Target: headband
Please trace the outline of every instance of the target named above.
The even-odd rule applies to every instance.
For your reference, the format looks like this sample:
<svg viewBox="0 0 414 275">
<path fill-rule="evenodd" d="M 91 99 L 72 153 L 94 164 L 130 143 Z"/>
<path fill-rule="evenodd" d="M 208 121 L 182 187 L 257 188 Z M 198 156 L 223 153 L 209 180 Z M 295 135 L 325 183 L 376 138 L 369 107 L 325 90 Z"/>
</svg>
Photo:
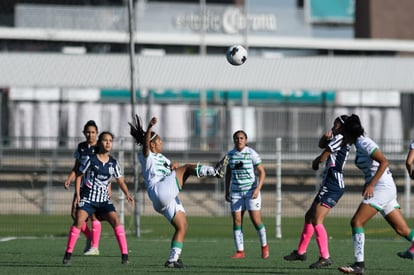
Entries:
<svg viewBox="0 0 414 275">
<path fill-rule="evenodd" d="M 154 138 L 155 140 L 155 138 L 157 135 L 155 132 L 152 137 L 151 136 L 150 140 L 151 142 Z"/>
</svg>

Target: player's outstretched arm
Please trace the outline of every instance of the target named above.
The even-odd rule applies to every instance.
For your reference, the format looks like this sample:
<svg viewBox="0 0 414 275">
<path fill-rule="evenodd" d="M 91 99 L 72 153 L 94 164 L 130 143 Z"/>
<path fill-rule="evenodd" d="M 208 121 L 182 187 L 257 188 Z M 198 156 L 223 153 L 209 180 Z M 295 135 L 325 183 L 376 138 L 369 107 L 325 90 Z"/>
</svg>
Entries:
<svg viewBox="0 0 414 275">
<path fill-rule="evenodd" d="M 143 147 L 143 152 L 145 156 L 147 156 L 149 155 L 150 147 L 152 128 L 157 122 L 157 118 L 155 117 L 153 117 L 150 121 L 148 125 L 147 130 L 145 134 L 145 144 Z"/>
</svg>

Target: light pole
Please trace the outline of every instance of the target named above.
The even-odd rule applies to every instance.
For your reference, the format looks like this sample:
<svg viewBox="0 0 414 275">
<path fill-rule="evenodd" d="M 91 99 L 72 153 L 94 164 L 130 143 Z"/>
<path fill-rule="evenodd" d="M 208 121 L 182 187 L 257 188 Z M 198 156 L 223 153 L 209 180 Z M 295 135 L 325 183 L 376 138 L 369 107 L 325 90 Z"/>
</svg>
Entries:
<svg viewBox="0 0 414 275">
<path fill-rule="evenodd" d="M 129 44 L 130 84 L 131 106 L 131 117 L 133 120 L 135 116 L 136 94 L 136 82 L 135 59 L 135 52 L 134 29 L 134 5 L 133 0 L 128 0 L 128 14 Z M 137 144 L 133 143 L 132 151 L 134 187 L 135 206 L 134 209 L 135 222 L 136 232 L 136 236 L 140 238 L 140 219 L 138 194 L 139 184 L 137 154 Z"/>
</svg>

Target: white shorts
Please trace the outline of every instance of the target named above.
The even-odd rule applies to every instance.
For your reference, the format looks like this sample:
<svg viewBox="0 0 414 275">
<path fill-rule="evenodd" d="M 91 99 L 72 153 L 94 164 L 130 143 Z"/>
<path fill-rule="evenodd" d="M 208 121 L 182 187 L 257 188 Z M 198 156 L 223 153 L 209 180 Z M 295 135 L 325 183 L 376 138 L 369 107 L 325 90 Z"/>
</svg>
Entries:
<svg viewBox="0 0 414 275">
<path fill-rule="evenodd" d="M 177 212 L 181 212 L 185 213 L 185 210 L 180 200 L 177 195 L 168 205 L 167 205 L 160 209 L 155 209 L 155 206 L 154 208 L 157 212 L 161 214 L 170 222 L 172 222 Z"/>
<path fill-rule="evenodd" d="M 260 211 L 261 209 L 261 204 L 262 202 L 261 197 L 261 193 L 259 192 L 258 198 L 254 199 L 251 198 L 254 190 L 250 190 L 246 192 L 232 192 L 231 195 L 231 210 L 232 212 L 243 211 L 247 210 L 250 211 Z"/>
<path fill-rule="evenodd" d="M 363 199 L 361 203 L 368 204 L 376 209 L 384 216 L 388 215 L 390 213 L 394 210 L 400 208 L 400 206 L 397 200 L 397 190 L 395 185 L 391 177 L 382 177 L 375 187 L 373 197 L 368 199 Z M 384 185 L 384 180 L 386 182 Z"/>
<path fill-rule="evenodd" d="M 164 178 L 164 180 L 157 183 L 153 189 L 147 190 L 149 196 L 153 204 L 154 210 L 163 215 L 171 222 L 175 216 L 178 211 L 185 213 L 185 210 L 178 196 L 180 190 L 179 185 L 176 179 L 175 175 L 176 175 L 174 170 L 169 176 Z"/>
</svg>

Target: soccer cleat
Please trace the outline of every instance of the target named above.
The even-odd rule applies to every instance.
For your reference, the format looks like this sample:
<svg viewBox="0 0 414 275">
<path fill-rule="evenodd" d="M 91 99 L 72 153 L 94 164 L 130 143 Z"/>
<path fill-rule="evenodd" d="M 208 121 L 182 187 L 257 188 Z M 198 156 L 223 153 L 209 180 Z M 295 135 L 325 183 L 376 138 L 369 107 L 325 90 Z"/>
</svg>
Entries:
<svg viewBox="0 0 414 275">
<path fill-rule="evenodd" d="M 185 267 L 181 259 L 176 260 L 178 261 L 172 261 L 174 262 L 167 261 L 164 266 L 168 268 L 185 268 Z"/>
<path fill-rule="evenodd" d="M 229 159 L 227 155 L 225 155 L 220 161 L 216 163 L 215 168 L 214 168 L 216 172 L 215 176 L 219 178 L 223 178 L 225 173 L 225 170 L 228 164 L 228 161 Z"/>
<path fill-rule="evenodd" d="M 397 254 L 400 258 L 409 259 L 413 260 L 414 258 L 414 253 L 413 253 L 408 250 L 407 250 L 403 252 L 398 252 Z"/>
<path fill-rule="evenodd" d="M 231 258 L 236 259 L 241 259 L 245 258 L 245 252 L 243 251 L 237 251 L 236 253 L 231 256 Z"/>
<path fill-rule="evenodd" d="M 318 269 L 329 266 L 333 263 L 331 259 L 332 258 L 326 258 L 320 257 L 319 260 L 309 266 L 310 269 Z"/>
<path fill-rule="evenodd" d="M 94 247 L 91 247 L 88 251 L 84 252 L 84 255 L 89 256 L 98 256 L 99 254 L 99 249 Z"/>
<path fill-rule="evenodd" d="M 125 265 L 129 264 L 128 255 L 129 254 L 122 254 L 121 257 L 121 262 L 124 266 Z"/>
<path fill-rule="evenodd" d="M 86 244 L 83 252 L 85 253 L 86 252 L 89 250 L 90 250 L 92 241 L 90 240 L 92 239 L 88 238 L 86 240 Z"/>
<path fill-rule="evenodd" d="M 350 264 L 352 265 L 346 266 L 338 267 L 338 270 L 344 273 L 348 274 L 352 274 L 363 275 L 365 271 L 365 268 L 363 267 L 361 267 L 355 264 Z"/>
<path fill-rule="evenodd" d="M 62 262 L 63 262 L 64 265 L 70 265 L 71 263 L 71 259 L 72 253 L 65 252 L 65 254 Z"/>
<path fill-rule="evenodd" d="M 269 258 L 269 249 L 268 245 L 262 247 L 262 252 L 261 256 L 264 260 L 265 259 Z"/>
<path fill-rule="evenodd" d="M 288 261 L 305 261 L 307 258 L 307 253 L 299 254 L 297 250 L 295 250 L 288 255 L 284 256 L 284 259 Z"/>
</svg>

